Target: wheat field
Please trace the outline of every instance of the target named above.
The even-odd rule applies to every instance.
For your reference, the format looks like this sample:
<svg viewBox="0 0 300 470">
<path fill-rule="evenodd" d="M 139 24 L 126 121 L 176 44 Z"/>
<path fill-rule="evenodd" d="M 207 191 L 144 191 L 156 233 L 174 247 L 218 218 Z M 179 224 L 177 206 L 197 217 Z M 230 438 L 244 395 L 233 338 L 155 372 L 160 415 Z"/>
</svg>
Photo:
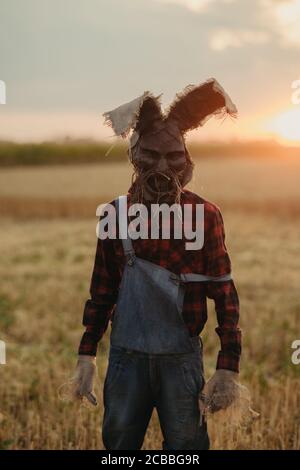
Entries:
<svg viewBox="0 0 300 470">
<path fill-rule="evenodd" d="M 101 437 L 102 407 L 102 387 L 106 370 L 109 339 L 109 329 L 99 347 L 97 393 L 101 406 L 92 410 L 58 400 L 58 387 L 71 376 L 75 366 L 77 349 L 83 329 L 81 325 L 84 302 L 87 298 L 96 245 L 96 206 L 126 191 L 130 182 L 130 166 L 125 164 L 3 168 L 0 173 L 0 218 L 1 222 L 0 267 L 0 339 L 7 343 L 7 365 L 0 365 L 0 449 L 103 449 Z M 300 159 L 236 159 L 198 159 L 191 189 L 219 205 L 224 216 L 227 246 L 232 259 L 234 279 L 240 296 L 243 351 L 241 366 L 241 382 L 251 390 L 252 406 L 261 415 L 252 424 L 235 430 L 216 416 L 208 421 L 212 449 L 300 449 L 300 367 L 291 363 L 292 342 L 300 337 L 299 259 L 300 247 Z M 203 334 L 206 379 L 213 373 L 219 344 L 215 332 L 216 320 L 213 304 L 209 303 L 209 319 Z M 145 438 L 144 449 L 160 449 L 162 438 L 157 417 L 154 413 Z"/>
</svg>

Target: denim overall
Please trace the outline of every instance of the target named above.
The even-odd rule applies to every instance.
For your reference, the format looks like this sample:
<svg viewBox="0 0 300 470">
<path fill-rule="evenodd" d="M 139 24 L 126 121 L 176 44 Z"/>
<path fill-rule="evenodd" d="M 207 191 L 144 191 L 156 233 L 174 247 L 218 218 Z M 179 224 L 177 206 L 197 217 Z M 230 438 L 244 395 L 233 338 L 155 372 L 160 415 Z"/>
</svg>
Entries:
<svg viewBox="0 0 300 470">
<path fill-rule="evenodd" d="M 182 316 L 185 282 L 223 281 L 230 279 L 230 275 L 215 278 L 199 274 L 192 273 L 177 275 L 162 267 L 135 255 L 131 239 L 127 236 L 122 242 L 127 261 L 123 273 L 116 306 L 113 317 L 110 344 L 109 362 L 104 385 L 104 414 L 102 435 L 105 448 L 111 450 L 129 450 L 141 448 L 149 421 L 154 407 L 157 411 L 164 439 L 163 446 L 164 450 L 208 449 L 209 445 L 206 424 L 200 415 L 199 396 L 204 385 L 202 350 L 202 341 L 199 336 L 191 337 Z M 117 213 L 125 207 L 126 196 L 120 196 L 116 201 Z"/>
</svg>

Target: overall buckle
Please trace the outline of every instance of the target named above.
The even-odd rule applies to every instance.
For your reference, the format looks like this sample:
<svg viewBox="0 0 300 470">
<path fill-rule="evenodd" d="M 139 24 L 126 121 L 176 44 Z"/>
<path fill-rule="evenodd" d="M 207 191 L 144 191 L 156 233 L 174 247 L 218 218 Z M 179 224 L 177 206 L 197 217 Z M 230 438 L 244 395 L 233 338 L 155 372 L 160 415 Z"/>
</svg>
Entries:
<svg viewBox="0 0 300 470">
<path fill-rule="evenodd" d="M 170 278 L 171 281 L 178 285 L 185 285 L 185 283 L 181 278 L 180 276 L 175 274 L 176 273 L 172 273 L 169 278 Z"/>
<path fill-rule="evenodd" d="M 135 259 L 135 254 L 131 253 L 127 255 L 127 263 L 129 266 L 133 266 Z"/>
</svg>

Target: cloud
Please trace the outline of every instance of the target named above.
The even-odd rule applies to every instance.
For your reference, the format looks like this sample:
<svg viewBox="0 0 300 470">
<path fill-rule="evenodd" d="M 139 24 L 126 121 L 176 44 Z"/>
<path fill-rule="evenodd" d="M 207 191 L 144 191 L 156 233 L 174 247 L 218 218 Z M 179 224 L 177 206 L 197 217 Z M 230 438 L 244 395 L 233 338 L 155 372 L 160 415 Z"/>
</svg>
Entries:
<svg viewBox="0 0 300 470">
<path fill-rule="evenodd" d="M 244 46 L 249 44 L 255 45 L 264 44 L 270 41 L 270 36 L 267 32 L 247 29 L 236 30 L 224 28 L 220 28 L 212 32 L 209 43 L 211 49 L 215 51 L 222 51 L 230 47 L 236 48 L 240 48 Z"/>
<path fill-rule="evenodd" d="M 185 7 L 188 9 L 197 13 L 201 13 L 205 11 L 207 6 L 209 6 L 209 5 L 217 2 L 217 0 L 155 0 L 164 3 L 171 3 L 180 5 Z M 235 2 L 237 0 L 218 0 L 218 3 L 223 3 L 227 4 Z"/>
<path fill-rule="evenodd" d="M 281 45 L 285 47 L 300 47 L 300 0 L 261 0 L 261 4 L 264 10 L 266 18 L 274 31 L 279 34 Z"/>
</svg>

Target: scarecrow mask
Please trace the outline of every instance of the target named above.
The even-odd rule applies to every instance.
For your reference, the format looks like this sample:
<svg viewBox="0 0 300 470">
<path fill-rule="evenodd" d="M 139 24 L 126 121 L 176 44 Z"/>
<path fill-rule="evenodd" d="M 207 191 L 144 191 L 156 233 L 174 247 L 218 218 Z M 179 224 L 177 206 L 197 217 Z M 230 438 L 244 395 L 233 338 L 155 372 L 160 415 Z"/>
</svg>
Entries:
<svg viewBox="0 0 300 470">
<path fill-rule="evenodd" d="M 149 201 L 157 203 L 179 203 L 183 187 L 191 180 L 194 166 L 185 144 L 185 134 L 189 131 L 203 125 L 211 116 L 224 117 L 228 114 L 236 118 L 237 109 L 227 94 L 217 81 L 212 78 L 198 86 L 190 85 L 185 88 L 182 93 L 178 94 L 168 110 L 164 113 L 161 108 L 160 99 L 161 95 L 156 97 L 146 90 L 142 96 L 111 111 L 104 113 L 105 123 L 112 127 L 116 135 L 125 138 L 130 134 L 128 155 L 134 168 L 134 172 L 131 193 L 133 202 L 142 202 Z"/>
</svg>

